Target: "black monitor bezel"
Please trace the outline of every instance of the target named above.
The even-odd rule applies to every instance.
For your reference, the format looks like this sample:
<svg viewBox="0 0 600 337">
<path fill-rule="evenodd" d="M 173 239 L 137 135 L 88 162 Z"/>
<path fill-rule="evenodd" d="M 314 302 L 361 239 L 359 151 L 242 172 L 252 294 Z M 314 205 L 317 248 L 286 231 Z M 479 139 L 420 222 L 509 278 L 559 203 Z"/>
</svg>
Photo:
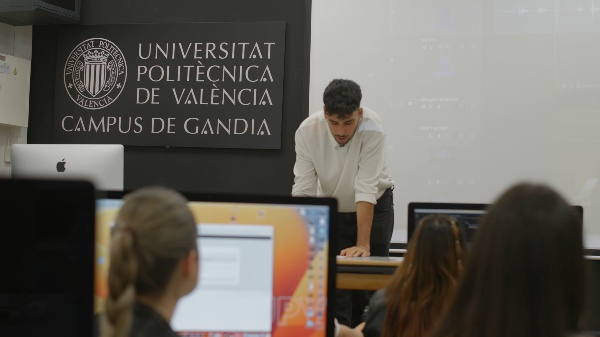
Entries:
<svg viewBox="0 0 600 337">
<path fill-rule="evenodd" d="M 426 208 L 450 210 L 456 209 L 457 210 L 465 210 L 484 211 L 492 204 L 478 203 L 458 203 L 436 202 L 411 202 L 408 204 L 407 225 L 407 244 L 416 228 L 415 217 L 415 209 L 422 208 Z M 587 256 L 600 256 L 600 249 L 596 249 L 584 248 L 584 254 Z M 572 205 L 577 211 L 583 221 L 584 208 L 580 205 Z"/>
</svg>

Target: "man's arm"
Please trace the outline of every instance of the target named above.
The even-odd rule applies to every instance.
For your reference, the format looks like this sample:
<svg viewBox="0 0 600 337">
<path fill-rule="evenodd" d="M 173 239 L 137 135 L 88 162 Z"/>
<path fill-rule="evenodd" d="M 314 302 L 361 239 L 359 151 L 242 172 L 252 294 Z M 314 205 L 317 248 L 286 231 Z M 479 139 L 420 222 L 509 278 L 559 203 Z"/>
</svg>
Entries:
<svg viewBox="0 0 600 337">
<path fill-rule="evenodd" d="M 374 211 L 374 204 L 367 202 L 357 202 L 357 241 L 355 246 L 344 249 L 341 251 L 340 255 L 353 257 L 360 256 L 370 256 L 370 237 Z"/>
<path fill-rule="evenodd" d="M 359 167 L 355 183 L 355 196 L 357 208 L 357 241 L 355 246 L 347 248 L 341 251 L 340 255 L 353 256 L 370 256 L 370 237 L 373 219 L 374 207 L 377 201 L 376 196 L 378 189 L 377 185 L 379 180 L 379 176 L 385 161 L 384 145 L 385 143 L 385 135 L 382 130 L 372 129 L 374 130 L 364 132 L 363 141 L 358 163 Z"/>
<path fill-rule="evenodd" d="M 317 193 L 317 185 L 318 187 L 316 170 L 305 140 L 304 141 L 297 131 L 295 138 L 296 143 L 295 147 L 296 155 L 296 161 L 293 170 L 294 176 L 294 184 L 292 188 L 292 196 L 302 196 L 315 197 Z"/>
</svg>

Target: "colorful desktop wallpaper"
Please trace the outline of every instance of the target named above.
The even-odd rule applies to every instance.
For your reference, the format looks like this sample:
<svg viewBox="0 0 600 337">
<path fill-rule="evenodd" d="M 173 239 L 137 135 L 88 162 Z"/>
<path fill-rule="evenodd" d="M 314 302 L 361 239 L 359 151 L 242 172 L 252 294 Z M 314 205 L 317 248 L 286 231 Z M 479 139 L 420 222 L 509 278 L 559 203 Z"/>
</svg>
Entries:
<svg viewBox="0 0 600 337">
<path fill-rule="evenodd" d="M 253 225 L 270 225 L 274 226 L 273 303 L 273 321 L 271 334 L 255 333 L 251 336 L 270 337 L 322 337 L 326 335 L 326 327 L 327 315 L 326 311 L 328 278 L 327 272 L 328 264 L 328 234 L 329 218 L 325 216 L 327 208 L 323 206 L 305 207 L 301 205 L 277 205 L 213 202 L 190 202 L 189 204 L 197 223 Z M 101 313 L 108 293 L 107 281 L 109 260 L 110 224 L 118 211 L 118 205 L 107 200 L 100 200 L 97 209 L 97 239 L 96 250 L 97 256 L 95 294 L 95 313 Z M 191 332 L 180 332 L 182 336 L 197 337 L 212 337 L 218 334 Z M 220 336 L 242 337 L 247 335 L 234 332 L 222 332 Z"/>
</svg>

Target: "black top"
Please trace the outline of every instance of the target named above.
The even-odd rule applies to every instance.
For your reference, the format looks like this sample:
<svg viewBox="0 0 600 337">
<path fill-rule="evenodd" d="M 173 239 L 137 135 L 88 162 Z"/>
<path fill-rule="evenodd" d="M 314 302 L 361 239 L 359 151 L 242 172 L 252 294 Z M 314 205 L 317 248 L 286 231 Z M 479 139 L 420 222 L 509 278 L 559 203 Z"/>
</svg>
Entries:
<svg viewBox="0 0 600 337">
<path fill-rule="evenodd" d="M 143 304 L 137 302 L 134 306 L 132 328 L 130 337 L 179 337 L 171 328 L 168 322 L 153 309 Z M 101 319 L 99 315 L 95 315 L 94 320 L 94 330 L 93 337 L 99 337 L 100 335 L 99 327 Z"/>
<path fill-rule="evenodd" d="M 134 315 L 132 327 L 131 337 L 179 337 L 171 328 L 168 322 L 153 309 L 141 303 L 137 302 L 134 307 Z"/>
<path fill-rule="evenodd" d="M 366 324 L 364 328 L 363 333 L 365 337 L 377 337 L 381 336 L 383 324 L 385 317 L 386 313 L 385 294 L 385 289 L 381 289 L 376 291 L 371 298 L 368 308 L 368 311 L 366 320 Z"/>
</svg>

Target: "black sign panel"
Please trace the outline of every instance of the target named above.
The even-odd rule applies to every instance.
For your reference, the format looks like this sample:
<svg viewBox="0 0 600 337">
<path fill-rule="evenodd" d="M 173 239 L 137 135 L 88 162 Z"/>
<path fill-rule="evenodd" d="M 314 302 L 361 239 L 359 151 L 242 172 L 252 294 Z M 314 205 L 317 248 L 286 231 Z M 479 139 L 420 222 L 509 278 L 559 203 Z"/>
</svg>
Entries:
<svg viewBox="0 0 600 337">
<path fill-rule="evenodd" d="M 253 22 L 249 23 L 206 23 L 82 26 L 66 26 L 59 36 L 54 128 L 54 141 L 58 143 L 117 143 L 126 145 L 153 146 L 276 149 L 281 148 L 281 135 L 285 42 L 285 22 Z"/>
</svg>

